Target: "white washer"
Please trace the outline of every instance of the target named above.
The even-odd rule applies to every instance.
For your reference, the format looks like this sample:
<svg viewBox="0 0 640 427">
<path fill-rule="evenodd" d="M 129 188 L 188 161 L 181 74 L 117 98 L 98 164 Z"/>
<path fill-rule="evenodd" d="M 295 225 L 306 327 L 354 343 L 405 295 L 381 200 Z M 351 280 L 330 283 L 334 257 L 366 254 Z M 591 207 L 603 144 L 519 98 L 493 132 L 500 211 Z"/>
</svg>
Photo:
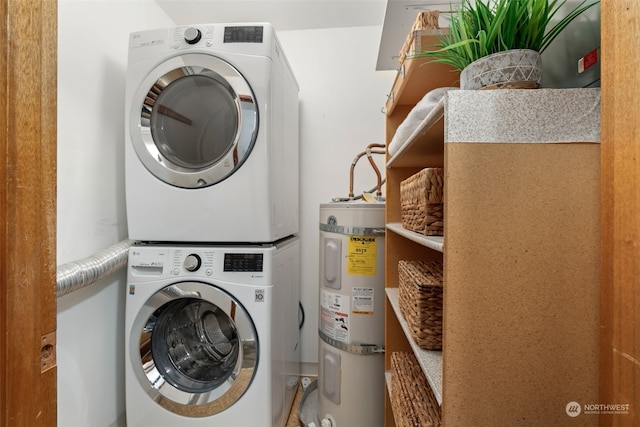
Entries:
<svg viewBox="0 0 640 427">
<path fill-rule="evenodd" d="M 299 239 L 295 237 L 273 245 L 233 246 L 172 246 L 146 245 L 134 246 L 129 250 L 125 326 L 126 419 L 128 427 L 206 427 L 217 425 L 228 427 L 284 427 L 297 388 L 300 366 L 298 311 L 299 297 Z"/>
<path fill-rule="evenodd" d="M 191 242 L 272 242 L 298 232 L 298 86 L 271 25 L 266 23 L 197 25 L 138 32 L 130 34 L 125 101 L 125 130 L 126 196 L 129 238 L 141 241 Z"/>
</svg>

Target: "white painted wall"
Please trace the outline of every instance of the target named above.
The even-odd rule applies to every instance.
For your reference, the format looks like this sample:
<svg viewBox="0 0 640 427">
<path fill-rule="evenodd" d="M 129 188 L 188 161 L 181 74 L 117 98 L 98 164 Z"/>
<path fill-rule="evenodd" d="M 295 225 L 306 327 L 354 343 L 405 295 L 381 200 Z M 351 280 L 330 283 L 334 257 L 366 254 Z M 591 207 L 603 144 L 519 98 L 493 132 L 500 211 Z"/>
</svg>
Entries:
<svg viewBox="0 0 640 427">
<path fill-rule="evenodd" d="M 57 261 L 58 265 L 88 256 L 127 237 L 124 191 L 124 152 L 123 109 L 128 39 L 129 32 L 140 29 L 171 25 L 171 21 L 154 1 L 59 0 L 58 11 L 58 187 Z M 125 273 L 122 271 L 90 288 L 58 299 L 57 357 L 58 365 L 58 427 L 124 427 L 124 299 Z"/>
<path fill-rule="evenodd" d="M 151 0 L 59 0 L 58 85 L 58 265 L 83 258 L 127 237 L 124 195 L 123 106 L 128 35 L 131 31 L 172 25 L 171 19 Z M 384 141 L 384 117 L 381 110 L 394 76 L 393 72 L 374 72 L 381 26 L 279 32 L 279 37 L 300 85 L 301 113 L 301 172 L 302 301 L 306 311 L 306 321 L 303 329 L 302 351 L 307 373 L 314 374 L 317 357 L 318 209 L 320 204 L 347 193 L 349 167 L 353 158 L 370 143 Z M 123 321 L 125 272 L 121 272 L 97 284 L 58 300 L 58 425 L 62 427 L 124 427 Z M 375 178 L 364 158 L 356 170 L 356 193 L 375 185 Z"/>
<path fill-rule="evenodd" d="M 307 363 L 303 367 L 306 374 L 317 374 L 316 367 L 307 364 L 317 362 L 318 302 L 319 204 L 330 202 L 333 197 L 348 196 L 349 168 L 354 157 L 372 143 L 384 143 L 384 116 L 381 110 L 396 72 L 375 71 L 381 27 L 361 27 L 289 31 L 278 34 L 300 86 L 301 171 L 301 214 L 302 286 L 301 299 L 306 312 L 306 321 L 302 331 L 302 360 Z M 357 163 L 354 189 L 356 193 L 371 189 L 376 183 L 375 175 L 365 157 Z M 384 156 L 378 156 L 379 169 L 384 173 Z"/>
</svg>

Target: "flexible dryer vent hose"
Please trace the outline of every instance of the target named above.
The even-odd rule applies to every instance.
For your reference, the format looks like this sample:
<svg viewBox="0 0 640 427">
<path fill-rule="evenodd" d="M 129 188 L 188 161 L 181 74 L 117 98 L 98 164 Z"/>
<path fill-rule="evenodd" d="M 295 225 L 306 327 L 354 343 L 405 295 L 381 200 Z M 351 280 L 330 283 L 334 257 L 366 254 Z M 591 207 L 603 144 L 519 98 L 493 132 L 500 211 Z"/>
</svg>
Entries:
<svg viewBox="0 0 640 427">
<path fill-rule="evenodd" d="M 93 255 L 78 261 L 67 263 L 57 267 L 57 280 L 56 285 L 57 297 L 61 297 L 76 291 L 114 273 L 126 265 L 128 260 L 128 249 L 135 242 L 132 240 L 124 240 Z"/>
</svg>

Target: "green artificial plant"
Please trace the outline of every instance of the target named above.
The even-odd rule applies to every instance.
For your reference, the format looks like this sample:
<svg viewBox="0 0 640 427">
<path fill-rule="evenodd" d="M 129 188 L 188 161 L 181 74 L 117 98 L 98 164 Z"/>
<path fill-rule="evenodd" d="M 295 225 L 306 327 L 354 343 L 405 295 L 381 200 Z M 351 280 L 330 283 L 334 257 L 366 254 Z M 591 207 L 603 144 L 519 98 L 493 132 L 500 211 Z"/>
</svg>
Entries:
<svg viewBox="0 0 640 427">
<path fill-rule="evenodd" d="M 414 57 L 431 57 L 436 61 L 450 65 L 461 70 L 474 61 L 491 54 L 512 49 L 529 49 L 542 53 L 563 29 L 579 15 L 599 2 L 599 0 L 582 0 L 575 8 L 556 24 L 548 29 L 550 22 L 567 0 L 464 0 L 457 11 L 453 12 L 450 20 L 449 35 L 440 37 L 440 42 L 434 50 L 417 53 Z"/>
</svg>

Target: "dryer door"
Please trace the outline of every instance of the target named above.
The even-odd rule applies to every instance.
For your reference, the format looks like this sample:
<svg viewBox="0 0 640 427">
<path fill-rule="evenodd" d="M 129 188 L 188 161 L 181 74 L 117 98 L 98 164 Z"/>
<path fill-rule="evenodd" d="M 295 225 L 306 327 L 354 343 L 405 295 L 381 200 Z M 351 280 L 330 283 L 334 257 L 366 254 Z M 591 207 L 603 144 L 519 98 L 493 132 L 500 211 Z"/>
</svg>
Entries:
<svg viewBox="0 0 640 427">
<path fill-rule="evenodd" d="M 177 283 L 166 287 L 154 294 L 145 304 L 136 318 L 130 339 L 131 356 L 138 379 L 149 396 L 166 409 L 177 414 L 192 417 L 205 417 L 221 412 L 235 403 L 247 390 L 255 374 L 258 360 L 258 339 L 255 327 L 249 315 L 239 302 L 226 292 L 210 284 L 189 281 Z"/>
<path fill-rule="evenodd" d="M 202 54 L 187 54 L 169 59 L 152 71 L 143 81 L 134 97 L 129 121 L 132 144 L 140 160 L 151 173 L 166 183 L 183 188 L 200 188 L 215 184 L 227 178 L 239 168 L 249 155 L 257 137 L 258 125 L 258 109 L 254 95 L 248 83 L 237 69 L 218 57 Z"/>
</svg>

